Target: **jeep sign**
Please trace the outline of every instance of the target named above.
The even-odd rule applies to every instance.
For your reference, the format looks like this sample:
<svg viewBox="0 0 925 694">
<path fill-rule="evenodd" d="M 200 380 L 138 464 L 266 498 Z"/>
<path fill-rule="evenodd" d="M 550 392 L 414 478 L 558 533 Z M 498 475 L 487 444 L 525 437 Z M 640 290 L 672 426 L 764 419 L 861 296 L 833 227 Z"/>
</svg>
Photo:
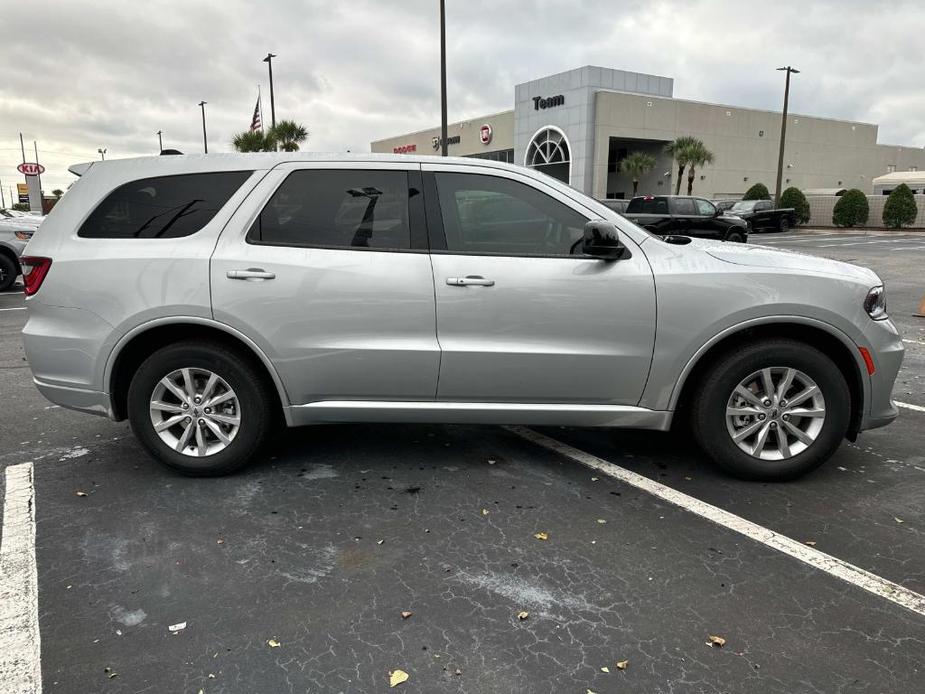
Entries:
<svg viewBox="0 0 925 694">
<path fill-rule="evenodd" d="M 547 97 L 533 97 L 534 106 L 535 110 L 545 109 L 565 105 L 565 96 L 560 94 L 555 96 Z"/>
</svg>

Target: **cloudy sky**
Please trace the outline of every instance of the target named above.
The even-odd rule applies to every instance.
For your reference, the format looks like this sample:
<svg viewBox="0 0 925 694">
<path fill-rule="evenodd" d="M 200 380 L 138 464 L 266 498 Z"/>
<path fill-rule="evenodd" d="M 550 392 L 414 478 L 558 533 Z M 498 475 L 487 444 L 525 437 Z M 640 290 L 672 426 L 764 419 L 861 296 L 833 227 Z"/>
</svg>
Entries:
<svg viewBox="0 0 925 694">
<path fill-rule="evenodd" d="M 98 158 L 97 149 L 105 146 L 108 158 L 155 154 L 159 129 L 164 131 L 164 145 L 188 152 L 202 151 L 199 100 L 206 100 L 210 151 L 229 151 L 232 133 L 248 128 L 259 83 L 264 84 L 264 115 L 269 119 L 265 54 L 274 51 L 277 116 L 301 121 L 311 133 L 307 149 L 322 151 L 367 151 L 371 140 L 439 123 L 438 0 L 150 0 L 146 2 L 70 0 L 0 0 L 0 178 L 6 195 L 18 180 L 20 130 L 29 150 L 38 141 L 45 191 L 69 184 L 68 164 Z M 801 69 L 792 87 L 791 107 L 794 112 L 878 123 L 881 143 L 925 146 L 925 93 L 922 76 L 921 30 L 925 27 L 925 2 L 864 0 L 765 1 L 687 0 L 672 2 L 621 0 L 447 0 L 450 120 L 462 119 L 513 107 L 513 84 L 582 65 L 593 64 L 675 77 L 675 97 L 769 109 L 780 108 L 783 75 L 773 69 L 789 63 Z"/>
</svg>

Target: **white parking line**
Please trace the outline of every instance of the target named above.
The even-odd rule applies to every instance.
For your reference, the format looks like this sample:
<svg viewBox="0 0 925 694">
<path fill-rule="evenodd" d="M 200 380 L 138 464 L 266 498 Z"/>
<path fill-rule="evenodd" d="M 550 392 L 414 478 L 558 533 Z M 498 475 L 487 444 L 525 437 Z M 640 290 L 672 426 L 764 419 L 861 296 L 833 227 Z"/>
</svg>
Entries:
<svg viewBox="0 0 925 694">
<path fill-rule="evenodd" d="M 912 240 L 905 238 L 891 238 L 889 239 L 885 239 L 867 240 L 849 243 L 825 244 L 820 245 L 819 248 L 838 247 L 844 247 L 862 245 L 867 245 L 891 243 L 908 243 Z"/>
<path fill-rule="evenodd" d="M 773 549 L 777 550 L 830 575 L 915 612 L 925 617 L 925 597 L 902 586 L 827 554 L 691 496 L 532 430 L 522 426 L 508 426 L 508 430 L 534 443 L 639 489 Z"/>
<path fill-rule="evenodd" d="M 925 341 L 916 340 L 912 339 L 907 339 L 905 338 L 902 340 L 904 343 L 920 345 L 921 346 L 925 346 Z"/>
<path fill-rule="evenodd" d="M 925 407 L 896 401 L 894 401 L 894 404 L 899 407 L 915 411 L 925 412 Z"/>
<path fill-rule="evenodd" d="M 16 307 L 12 308 L 0 308 L 0 311 L 13 311 L 26 310 L 26 307 Z"/>
<path fill-rule="evenodd" d="M 37 569 L 35 555 L 35 508 L 32 462 L 7 467 L 5 473 L 5 496 L 3 512 L 2 541 L 0 545 L 0 690 L 5 694 L 41 694 L 42 689 L 38 611 Z"/>
</svg>

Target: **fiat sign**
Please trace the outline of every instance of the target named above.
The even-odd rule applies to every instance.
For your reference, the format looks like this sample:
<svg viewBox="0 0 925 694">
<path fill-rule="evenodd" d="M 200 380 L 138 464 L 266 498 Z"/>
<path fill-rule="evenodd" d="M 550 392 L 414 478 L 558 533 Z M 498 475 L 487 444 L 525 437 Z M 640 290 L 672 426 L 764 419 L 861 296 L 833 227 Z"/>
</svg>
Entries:
<svg viewBox="0 0 925 694">
<path fill-rule="evenodd" d="M 45 168 L 41 165 L 37 163 L 28 163 L 24 162 L 17 167 L 17 170 L 24 175 L 29 176 L 41 175 L 45 172 Z"/>
<path fill-rule="evenodd" d="M 483 124 L 480 128 L 479 135 L 480 133 L 480 140 L 482 144 L 487 145 L 491 142 L 492 138 L 492 129 L 490 124 Z"/>
</svg>

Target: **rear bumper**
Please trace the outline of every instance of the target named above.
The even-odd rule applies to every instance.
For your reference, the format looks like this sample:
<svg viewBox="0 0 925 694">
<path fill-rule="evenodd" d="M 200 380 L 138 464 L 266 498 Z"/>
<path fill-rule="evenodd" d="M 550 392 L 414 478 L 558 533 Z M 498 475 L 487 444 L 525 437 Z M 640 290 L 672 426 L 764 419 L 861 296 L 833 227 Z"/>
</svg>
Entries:
<svg viewBox="0 0 925 694">
<path fill-rule="evenodd" d="M 66 408 L 113 418 L 113 414 L 110 395 L 103 392 L 63 386 L 44 382 L 34 377 L 34 384 L 41 394 L 53 403 Z"/>
</svg>

